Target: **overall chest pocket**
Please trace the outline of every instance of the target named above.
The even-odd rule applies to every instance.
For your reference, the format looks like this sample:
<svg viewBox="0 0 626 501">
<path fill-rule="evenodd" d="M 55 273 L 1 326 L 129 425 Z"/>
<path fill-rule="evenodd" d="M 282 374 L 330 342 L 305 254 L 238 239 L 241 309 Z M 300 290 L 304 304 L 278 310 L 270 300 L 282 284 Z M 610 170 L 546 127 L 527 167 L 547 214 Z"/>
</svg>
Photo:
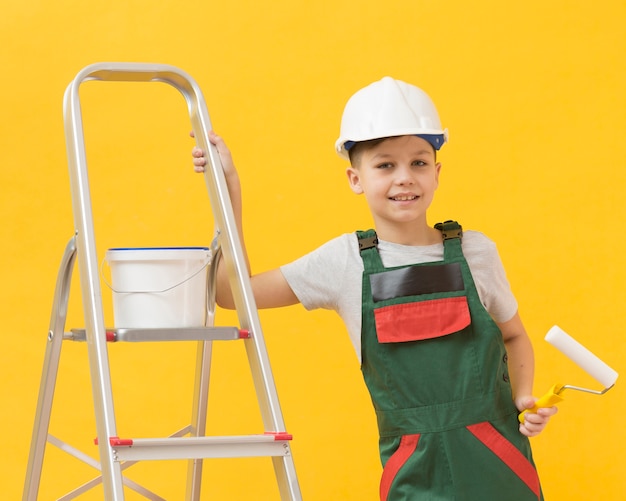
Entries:
<svg viewBox="0 0 626 501">
<path fill-rule="evenodd" d="M 462 330 L 471 323 L 471 319 L 460 264 L 455 262 L 446 264 L 412 266 L 371 274 L 369 278 L 374 304 L 374 316 L 379 343 L 397 343 L 430 339 L 448 335 Z"/>
</svg>

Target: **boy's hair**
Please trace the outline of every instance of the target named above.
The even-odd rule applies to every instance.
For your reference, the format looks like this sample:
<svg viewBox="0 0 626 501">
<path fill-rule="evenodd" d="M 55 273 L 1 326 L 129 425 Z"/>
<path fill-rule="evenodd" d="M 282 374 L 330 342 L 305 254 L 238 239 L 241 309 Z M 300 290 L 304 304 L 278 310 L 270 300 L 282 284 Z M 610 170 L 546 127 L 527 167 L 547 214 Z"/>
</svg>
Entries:
<svg viewBox="0 0 626 501">
<path fill-rule="evenodd" d="M 385 138 L 379 138 L 363 141 L 353 143 L 355 144 L 348 150 L 348 154 L 350 162 L 353 167 L 358 167 L 360 163 L 363 152 L 367 151 L 375 147 L 379 144 L 383 142 L 389 138 L 383 137 Z"/>
<path fill-rule="evenodd" d="M 364 141 L 355 142 L 351 148 L 347 151 L 349 158 L 350 163 L 352 167 L 357 168 L 360 166 L 361 157 L 364 152 L 369 150 L 375 147 L 391 137 L 383 137 Z M 431 145 L 436 161 L 437 154 L 437 150 Z"/>
</svg>

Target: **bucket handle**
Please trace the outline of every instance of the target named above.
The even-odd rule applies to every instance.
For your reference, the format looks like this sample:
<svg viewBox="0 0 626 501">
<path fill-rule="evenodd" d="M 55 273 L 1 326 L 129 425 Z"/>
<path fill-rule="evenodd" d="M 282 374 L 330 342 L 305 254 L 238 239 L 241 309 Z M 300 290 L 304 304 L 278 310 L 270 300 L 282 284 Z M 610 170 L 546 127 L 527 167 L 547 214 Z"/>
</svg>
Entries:
<svg viewBox="0 0 626 501">
<path fill-rule="evenodd" d="M 111 291 L 115 293 L 125 294 L 142 293 L 162 293 L 167 292 L 185 283 L 193 278 L 203 271 L 211 262 L 212 256 L 210 252 L 208 258 L 199 269 L 195 271 L 189 276 L 185 278 L 181 281 L 171 286 L 161 290 L 140 290 L 126 291 L 115 289 L 105 276 L 104 269 L 104 265 L 106 261 L 106 257 L 102 260 L 100 268 L 101 275 L 104 282 Z"/>
</svg>

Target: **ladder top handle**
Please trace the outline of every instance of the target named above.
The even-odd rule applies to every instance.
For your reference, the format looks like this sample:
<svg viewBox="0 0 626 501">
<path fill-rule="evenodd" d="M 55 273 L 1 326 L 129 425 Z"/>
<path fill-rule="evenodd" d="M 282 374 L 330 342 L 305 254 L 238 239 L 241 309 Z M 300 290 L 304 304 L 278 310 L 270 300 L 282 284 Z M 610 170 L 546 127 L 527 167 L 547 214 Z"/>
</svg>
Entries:
<svg viewBox="0 0 626 501">
<path fill-rule="evenodd" d="M 171 65 L 149 63 L 101 62 L 89 65 L 80 70 L 75 77 L 66 88 L 64 99 L 64 105 L 66 121 L 71 123 L 72 128 L 78 127 L 81 121 L 80 116 L 80 101 L 78 93 L 79 88 L 82 83 L 88 80 L 130 82 L 159 82 L 168 84 L 180 91 L 186 101 L 196 139 L 198 146 L 206 151 L 213 165 L 220 165 L 216 149 L 208 142 L 207 135 L 208 131 L 212 129 L 210 118 L 204 104 L 204 97 L 198 84 L 190 75 L 181 69 Z"/>
<path fill-rule="evenodd" d="M 142 63 L 103 62 L 89 65 L 82 69 L 75 77 L 70 85 L 77 87 L 83 82 L 89 80 L 113 81 L 160 82 L 167 83 L 177 88 L 183 93 L 190 92 L 200 95 L 198 86 L 192 77 L 182 70 L 174 66 L 162 64 Z"/>
</svg>

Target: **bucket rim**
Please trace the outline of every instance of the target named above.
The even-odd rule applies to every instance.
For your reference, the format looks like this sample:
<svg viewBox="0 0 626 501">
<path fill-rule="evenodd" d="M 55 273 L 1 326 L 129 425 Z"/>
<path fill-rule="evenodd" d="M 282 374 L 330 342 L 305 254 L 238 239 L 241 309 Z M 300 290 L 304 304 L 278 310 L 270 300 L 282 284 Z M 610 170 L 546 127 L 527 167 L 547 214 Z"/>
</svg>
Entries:
<svg viewBox="0 0 626 501">
<path fill-rule="evenodd" d="M 161 293 L 166 292 L 183 284 L 193 278 L 204 270 L 212 263 L 212 250 L 207 247 L 154 247 L 128 248 L 112 248 L 107 251 L 106 255 L 102 261 L 100 270 L 102 278 L 106 285 L 115 293 L 127 294 L 132 293 Z M 172 269 L 171 263 L 176 263 L 176 268 L 180 268 L 180 263 L 185 263 L 185 270 L 186 278 L 173 285 L 155 290 L 120 290 L 113 285 L 113 280 L 107 280 L 104 271 L 104 263 L 108 263 L 114 279 L 114 270 L 123 268 L 127 270 L 130 263 L 136 268 L 138 264 L 145 272 L 145 265 L 153 266 L 158 265 L 162 267 L 165 262 L 168 268 Z M 193 264 L 198 269 L 189 275 L 188 267 Z M 198 262 L 202 262 L 202 266 L 198 268 Z M 121 267 L 117 267 L 118 263 Z"/>
</svg>

